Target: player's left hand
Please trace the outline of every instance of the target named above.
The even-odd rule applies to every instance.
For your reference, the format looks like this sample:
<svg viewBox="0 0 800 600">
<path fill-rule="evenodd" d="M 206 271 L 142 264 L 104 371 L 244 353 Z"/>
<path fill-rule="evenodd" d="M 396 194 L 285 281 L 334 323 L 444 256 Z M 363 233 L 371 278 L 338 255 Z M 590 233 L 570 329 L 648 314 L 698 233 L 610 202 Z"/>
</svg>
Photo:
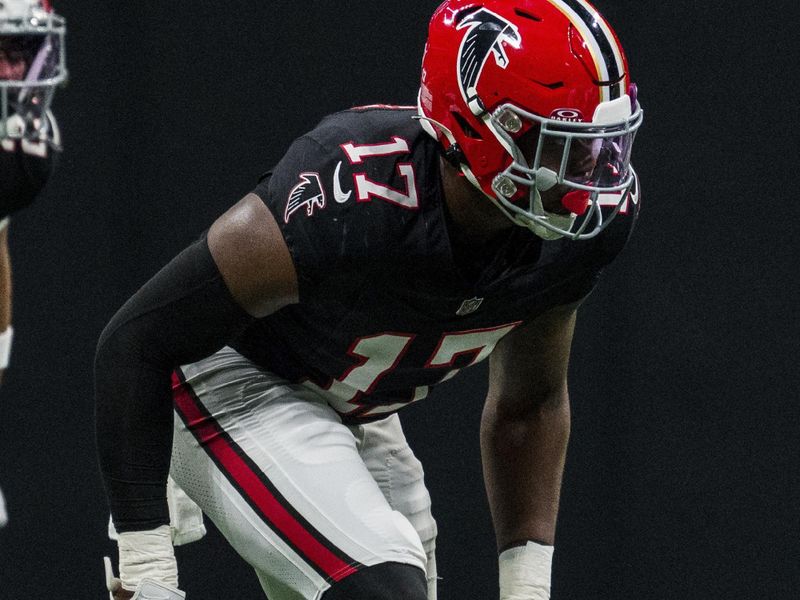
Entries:
<svg viewBox="0 0 800 600">
<path fill-rule="evenodd" d="M 506 549 L 499 555 L 499 568 L 500 600 L 549 600 L 550 596 L 553 547 L 548 545 L 543 545 L 529 540 L 525 546 L 519 546 Z"/>
</svg>

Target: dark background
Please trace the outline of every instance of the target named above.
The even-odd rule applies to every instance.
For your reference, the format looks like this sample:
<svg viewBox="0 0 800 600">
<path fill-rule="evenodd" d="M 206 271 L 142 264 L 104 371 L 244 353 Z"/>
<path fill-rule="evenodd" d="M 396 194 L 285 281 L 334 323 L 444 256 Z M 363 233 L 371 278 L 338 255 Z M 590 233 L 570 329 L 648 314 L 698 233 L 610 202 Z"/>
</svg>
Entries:
<svg viewBox="0 0 800 600">
<path fill-rule="evenodd" d="M 647 115 L 633 157 L 643 183 L 643 211 L 633 239 L 583 308 L 574 344 L 571 382 L 574 422 L 563 493 L 553 577 L 553 599 L 787 599 L 800 597 L 798 458 L 798 243 L 796 34 L 797 2 L 723 3 L 597 0 L 623 40 Z M 12 521 L 0 534 L 0 598 L 105 598 L 101 557 L 116 550 L 105 537 L 107 511 L 94 455 L 91 365 L 97 335 L 118 306 L 151 275 L 253 186 L 259 174 L 279 158 L 289 142 L 331 111 L 368 102 L 414 103 L 427 20 L 438 2 L 109 2 L 84 0 L 57 3 L 68 22 L 70 85 L 57 93 L 55 108 L 67 147 L 51 186 L 35 205 L 14 218 L 10 232 L 15 272 L 15 346 L 0 396 L 0 479 Z M 477 434 L 485 371 L 478 366 L 404 413 L 407 435 L 425 465 L 439 527 L 440 599 L 496 598 L 496 555 L 480 473 Z M 260 588 L 250 571 L 212 530 L 206 540 L 178 550 L 182 584 L 192 600 L 260 597 Z"/>
</svg>

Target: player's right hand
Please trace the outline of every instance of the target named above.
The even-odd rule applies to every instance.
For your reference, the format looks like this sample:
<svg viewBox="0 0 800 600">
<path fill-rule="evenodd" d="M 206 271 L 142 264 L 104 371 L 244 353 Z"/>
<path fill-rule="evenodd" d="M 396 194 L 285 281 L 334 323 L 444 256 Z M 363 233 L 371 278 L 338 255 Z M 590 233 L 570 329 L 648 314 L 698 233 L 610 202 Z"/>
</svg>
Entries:
<svg viewBox="0 0 800 600">
<path fill-rule="evenodd" d="M 133 597 L 134 592 L 123 589 L 121 580 L 114 576 L 113 568 L 109 557 L 104 557 L 104 565 L 106 585 L 109 594 L 110 600 L 128 600 Z"/>
<path fill-rule="evenodd" d="M 111 595 L 112 600 L 128 600 L 132 598 L 135 592 L 131 592 L 120 587 L 116 592 L 112 592 Z"/>
<path fill-rule="evenodd" d="M 146 600 L 157 597 L 164 600 L 185 600 L 185 592 L 157 582 L 147 579 L 142 580 L 137 587 L 135 591 L 130 591 L 123 588 L 121 580 L 114 576 L 113 570 L 110 559 L 104 556 L 104 562 L 106 582 L 110 600 Z"/>
</svg>

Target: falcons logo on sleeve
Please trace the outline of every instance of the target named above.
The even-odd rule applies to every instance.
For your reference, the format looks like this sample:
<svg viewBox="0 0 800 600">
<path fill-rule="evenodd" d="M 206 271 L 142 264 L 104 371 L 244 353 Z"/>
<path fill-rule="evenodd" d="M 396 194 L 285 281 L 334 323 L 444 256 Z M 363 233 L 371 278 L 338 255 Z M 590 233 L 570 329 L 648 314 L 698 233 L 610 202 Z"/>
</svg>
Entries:
<svg viewBox="0 0 800 600">
<path fill-rule="evenodd" d="M 288 223 L 291 215 L 302 207 L 305 207 L 306 215 L 312 217 L 315 206 L 322 210 L 326 204 L 326 197 L 321 182 L 319 174 L 317 173 L 304 172 L 299 175 L 300 180 L 292 189 L 289 194 L 284 215 L 284 222 Z"/>
<path fill-rule="evenodd" d="M 463 97 L 474 114 L 480 114 L 483 110 L 479 102 L 477 91 L 477 85 L 482 71 L 491 53 L 499 67 L 505 69 L 510 62 L 503 43 L 508 44 L 514 48 L 519 48 L 522 40 L 517 26 L 491 11 L 481 8 L 465 18 L 458 24 L 457 29 L 468 29 L 461 45 L 458 62 L 459 81 Z"/>
</svg>

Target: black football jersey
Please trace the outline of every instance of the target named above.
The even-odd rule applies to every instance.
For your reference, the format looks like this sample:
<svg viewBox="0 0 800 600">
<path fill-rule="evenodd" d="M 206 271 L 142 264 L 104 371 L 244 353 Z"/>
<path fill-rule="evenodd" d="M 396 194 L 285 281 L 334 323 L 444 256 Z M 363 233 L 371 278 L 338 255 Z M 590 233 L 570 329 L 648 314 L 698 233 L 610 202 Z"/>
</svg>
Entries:
<svg viewBox="0 0 800 600">
<path fill-rule="evenodd" d="M 47 142 L 32 142 L 27 140 L 3 139 L 0 142 L 0 219 L 5 217 L 23 208 L 32 202 L 45 185 L 54 168 L 58 152 Z"/>
<path fill-rule="evenodd" d="M 591 291 L 601 271 L 621 250 L 634 224 L 639 202 L 630 202 L 605 231 L 592 240 L 577 242 L 566 240 L 544 241 L 520 226 L 467 261 L 456 255 L 448 230 L 448 218 L 441 187 L 439 154 L 436 142 L 419 126 L 414 108 L 368 107 L 344 111 L 325 118 L 315 129 L 295 141 L 278 165 L 261 180 L 255 191 L 275 215 L 293 259 L 299 282 L 299 302 L 256 321 L 232 346 L 265 369 L 320 392 L 347 423 L 380 418 L 426 396 L 432 386 L 453 376 L 461 369 L 485 359 L 502 337 L 550 308 L 580 300 Z"/>
</svg>

